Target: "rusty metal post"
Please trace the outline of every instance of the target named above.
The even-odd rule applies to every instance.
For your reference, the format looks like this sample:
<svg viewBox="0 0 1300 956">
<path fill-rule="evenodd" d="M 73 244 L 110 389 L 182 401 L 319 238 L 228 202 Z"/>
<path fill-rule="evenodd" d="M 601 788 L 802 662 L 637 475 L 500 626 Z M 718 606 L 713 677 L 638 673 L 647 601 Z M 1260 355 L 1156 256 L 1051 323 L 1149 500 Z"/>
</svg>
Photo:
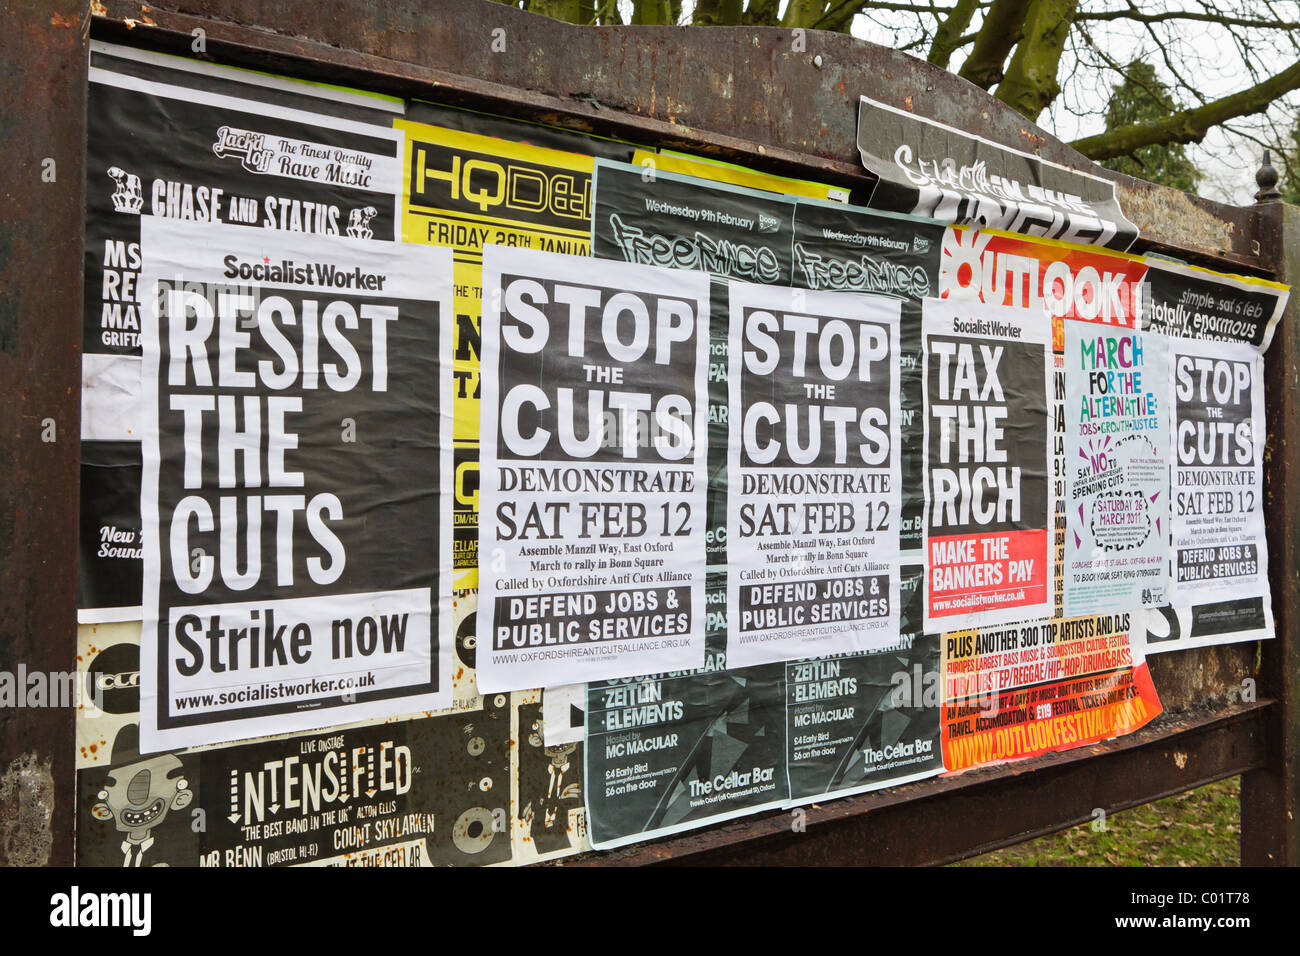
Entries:
<svg viewBox="0 0 1300 956">
<path fill-rule="evenodd" d="M 0 221 L 0 420 L 4 467 L 0 469 L 0 670 L 13 675 L 75 671 L 80 397 L 86 74 L 87 4 L 74 0 L 35 4 L 1 1 L 0 64 L 6 93 L 0 112 L 0 141 L 5 142 L 5 162 L 0 165 L 0 192 L 6 207 Z M 74 707 L 0 708 L 0 865 L 71 864 L 73 857 L 74 801 Z"/>
<path fill-rule="evenodd" d="M 1300 787 L 1300 532 L 1296 517 L 1300 510 L 1300 405 L 1295 401 L 1300 382 L 1300 298 L 1294 291 L 1266 359 L 1266 393 L 1269 432 L 1267 444 L 1264 505 L 1269 555 L 1269 574 L 1277 632 L 1276 640 L 1262 643 L 1257 693 L 1275 700 L 1266 727 L 1267 767 L 1243 775 L 1241 805 L 1241 860 L 1244 865 L 1300 865 L 1300 821 L 1297 816 Z M 1276 262 L 1278 280 L 1300 285 L 1300 209 L 1264 196 L 1277 181 L 1274 172 L 1272 185 L 1261 181 L 1261 244 L 1263 253 Z"/>
</svg>

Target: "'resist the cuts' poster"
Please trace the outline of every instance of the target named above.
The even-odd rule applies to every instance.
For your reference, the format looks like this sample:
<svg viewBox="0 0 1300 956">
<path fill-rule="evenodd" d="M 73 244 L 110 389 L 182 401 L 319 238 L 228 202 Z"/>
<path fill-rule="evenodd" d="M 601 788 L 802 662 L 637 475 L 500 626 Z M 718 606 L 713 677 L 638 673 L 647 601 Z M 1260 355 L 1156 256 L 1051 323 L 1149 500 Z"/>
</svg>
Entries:
<svg viewBox="0 0 1300 956">
<path fill-rule="evenodd" d="M 1172 339 L 1172 366 L 1170 386 L 1173 506 L 1171 603 L 1177 606 L 1218 598 L 1239 600 L 1268 594 L 1267 559 L 1262 510 L 1262 468 L 1264 433 L 1263 359 L 1253 347 L 1236 343 Z"/>
<path fill-rule="evenodd" d="M 492 370 L 483 386 L 479 544 L 478 683 L 484 693 L 631 676 L 669 669 L 699 667 L 703 660 L 704 628 L 708 276 L 698 273 L 491 246 L 484 248 L 483 368 Z"/>
<path fill-rule="evenodd" d="M 1107 329 L 1094 323 L 1067 321 L 1064 328 L 1065 518 L 1063 603 L 1065 616 L 1166 604 L 1168 585 L 1169 543 L 1168 379 L 1169 361 L 1168 340 L 1160 334 Z"/>
<path fill-rule="evenodd" d="M 923 315 L 925 405 L 925 632 L 934 632 L 1052 615 L 1054 568 L 1052 541 L 1053 505 L 1048 480 L 1050 459 L 1048 409 L 1051 327 L 1044 314 L 967 302 L 926 300 Z"/>
<path fill-rule="evenodd" d="M 144 417 L 142 498 L 145 612 L 141 644 L 141 748 L 145 752 L 328 726 L 344 721 L 441 708 L 451 704 L 450 589 L 451 360 L 450 251 L 147 218 L 140 224 L 145 267 L 141 280 Z"/>
<path fill-rule="evenodd" d="M 899 614 L 900 449 L 898 352 L 899 302 L 871 295 L 776 288 L 733 281 L 730 285 L 730 414 L 728 524 L 728 651 L 732 667 L 881 648 L 897 641 Z"/>
<path fill-rule="evenodd" d="M 140 317 L 136 295 L 142 267 L 141 223 L 152 218 L 231 225 L 305 235 L 391 240 L 394 236 L 398 135 L 388 128 L 402 101 L 92 41 L 87 113 L 86 224 L 81 438 L 83 442 L 78 617 L 83 622 L 138 620 L 141 616 L 141 531 L 139 499 L 141 412 Z"/>
</svg>

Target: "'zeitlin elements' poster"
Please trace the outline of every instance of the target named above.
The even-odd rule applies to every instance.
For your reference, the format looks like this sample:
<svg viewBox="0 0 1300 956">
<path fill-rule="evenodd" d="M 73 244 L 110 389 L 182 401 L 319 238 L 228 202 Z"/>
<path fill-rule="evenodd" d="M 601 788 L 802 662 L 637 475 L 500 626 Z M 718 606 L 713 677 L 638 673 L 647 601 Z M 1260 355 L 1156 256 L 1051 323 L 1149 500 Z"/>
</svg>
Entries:
<svg viewBox="0 0 1300 956">
<path fill-rule="evenodd" d="M 1052 503 L 1049 498 L 1048 389 L 1051 374 L 1050 325 L 1045 315 L 1010 308 L 930 299 L 923 304 L 925 411 L 925 632 L 1051 616 L 1053 598 Z"/>
<path fill-rule="evenodd" d="M 483 367 L 482 428 L 479 544 L 478 681 L 483 693 L 700 667 L 703 661 L 704 627 L 708 276 L 699 273 L 490 246 L 484 249 Z"/>
<path fill-rule="evenodd" d="M 587 686 L 587 819 L 592 846 L 601 850 L 662 836 L 779 806 L 787 801 L 784 666 L 731 670 L 725 652 L 708 649 L 703 668 L 689 673 L 672 672 L 629 680 L 590 682 Z"/>
<path fill-rule="evenodd" d="M 1172 367 L 1170 389 L 1172 411 L 1173 511 L 1171 605 L 1203 603 L 1210 597 L 1243 598 L 1267 594 L 1266 553 L 1262 515 L 1263 389 L 1261 356 L 1252 346 L 1225 342 L 1210 343 L 1171 338 Z"/>
<path fill-rule="evenodd" d="M 1064 330 L 1066 521 L 1064 560 L 1064 614 L 1068 616 L 1164 604 L 1167 599 L 1169 542 L 1168 338 L 1158 334 L 1106 328 L 1093 322 L 1065 321 Z"/>
<path fill-rule="evenodd" d="M 777 288 L 733 281 L 730 285 L 730 415 L 728 524 L 729 558 L 728 588 L 729 664 L 736 667 L 881 648 L 897 640 L 899 616 L 899 377 L 897 371 L 900 307 L 896 300 L 867 295 Z"/>
<path fill-rule="evenodd" d="M 143 445 L 144 617 L 141 651 L 141 750 L 191 746 L 444 707 L 451 703 L 450 644 L 438 634 L 450 625 L 450 534 L 451 414 L 450 255 L 449 251 L 147 218 L 142 220 L 143 388 L 146 409 Z"/>
</svg>

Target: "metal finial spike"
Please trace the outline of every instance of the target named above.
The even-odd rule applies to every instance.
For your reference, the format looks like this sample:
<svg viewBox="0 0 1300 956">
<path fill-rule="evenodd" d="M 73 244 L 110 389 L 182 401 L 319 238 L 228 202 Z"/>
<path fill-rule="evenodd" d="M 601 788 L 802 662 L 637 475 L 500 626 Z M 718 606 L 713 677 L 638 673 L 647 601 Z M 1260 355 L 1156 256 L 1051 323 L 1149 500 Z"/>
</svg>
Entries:
<svg viewBox="0 0 1300 956">
<path fill-rule="evenodd" d="M 1263 152 L 1262 163 L 1255 177 L 1259 189 L 1255 197 L 1257 204 L 1280 201 L 1281 195 L 1277 187 L 1279 179 L 1279 173 L 1271 164 L 1271 152 L 1266 148 Z"/>
</svg>

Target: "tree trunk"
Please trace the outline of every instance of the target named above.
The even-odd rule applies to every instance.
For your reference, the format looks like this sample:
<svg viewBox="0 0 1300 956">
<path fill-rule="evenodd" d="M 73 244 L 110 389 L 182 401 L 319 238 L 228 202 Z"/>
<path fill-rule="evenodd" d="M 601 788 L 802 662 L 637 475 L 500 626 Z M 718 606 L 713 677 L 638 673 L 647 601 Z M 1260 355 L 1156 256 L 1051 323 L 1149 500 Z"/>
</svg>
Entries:
<svg viewBox="0 0 1300 956">
<path fill-rule="evenodd" d="M 789 0 L 785 13 L 781 19 L 781 26 L 792 28 L 809 28 L 820 19 L 826 8 L 825 0 Z"/>
<path fill-rule="evenodd" d="M 697 0 L 691 21 L 695 25 L 710 26 L 735 25 L 741 22 L 743 0 Z"/>
<path fill-rule="evenodd" d="M 634 25 L 668 25 L 677 22 L 672 17 L 670 0 L 635 0 L 635 3 L 630 23 Z"/>
<path fill-rule="evenodd" d="M 1031 0 L 995 0 L 987 13 L 970 55 L 964 63 L 959 75 L 987 91 L 1003 78 L 1003 67 L 1009 54 L 1020 38 L 1022 28 Z"/>
<path fill-rule="evenodd" d="M 1060 88 L 1057 78 L 1061 58 L 1079 0 L 1032 0 L 1025 19 L 1022 36 L 1005 74 L 996 91 L 997 98 L 1033 120 L 1060 95 Z"/>
</svg>

